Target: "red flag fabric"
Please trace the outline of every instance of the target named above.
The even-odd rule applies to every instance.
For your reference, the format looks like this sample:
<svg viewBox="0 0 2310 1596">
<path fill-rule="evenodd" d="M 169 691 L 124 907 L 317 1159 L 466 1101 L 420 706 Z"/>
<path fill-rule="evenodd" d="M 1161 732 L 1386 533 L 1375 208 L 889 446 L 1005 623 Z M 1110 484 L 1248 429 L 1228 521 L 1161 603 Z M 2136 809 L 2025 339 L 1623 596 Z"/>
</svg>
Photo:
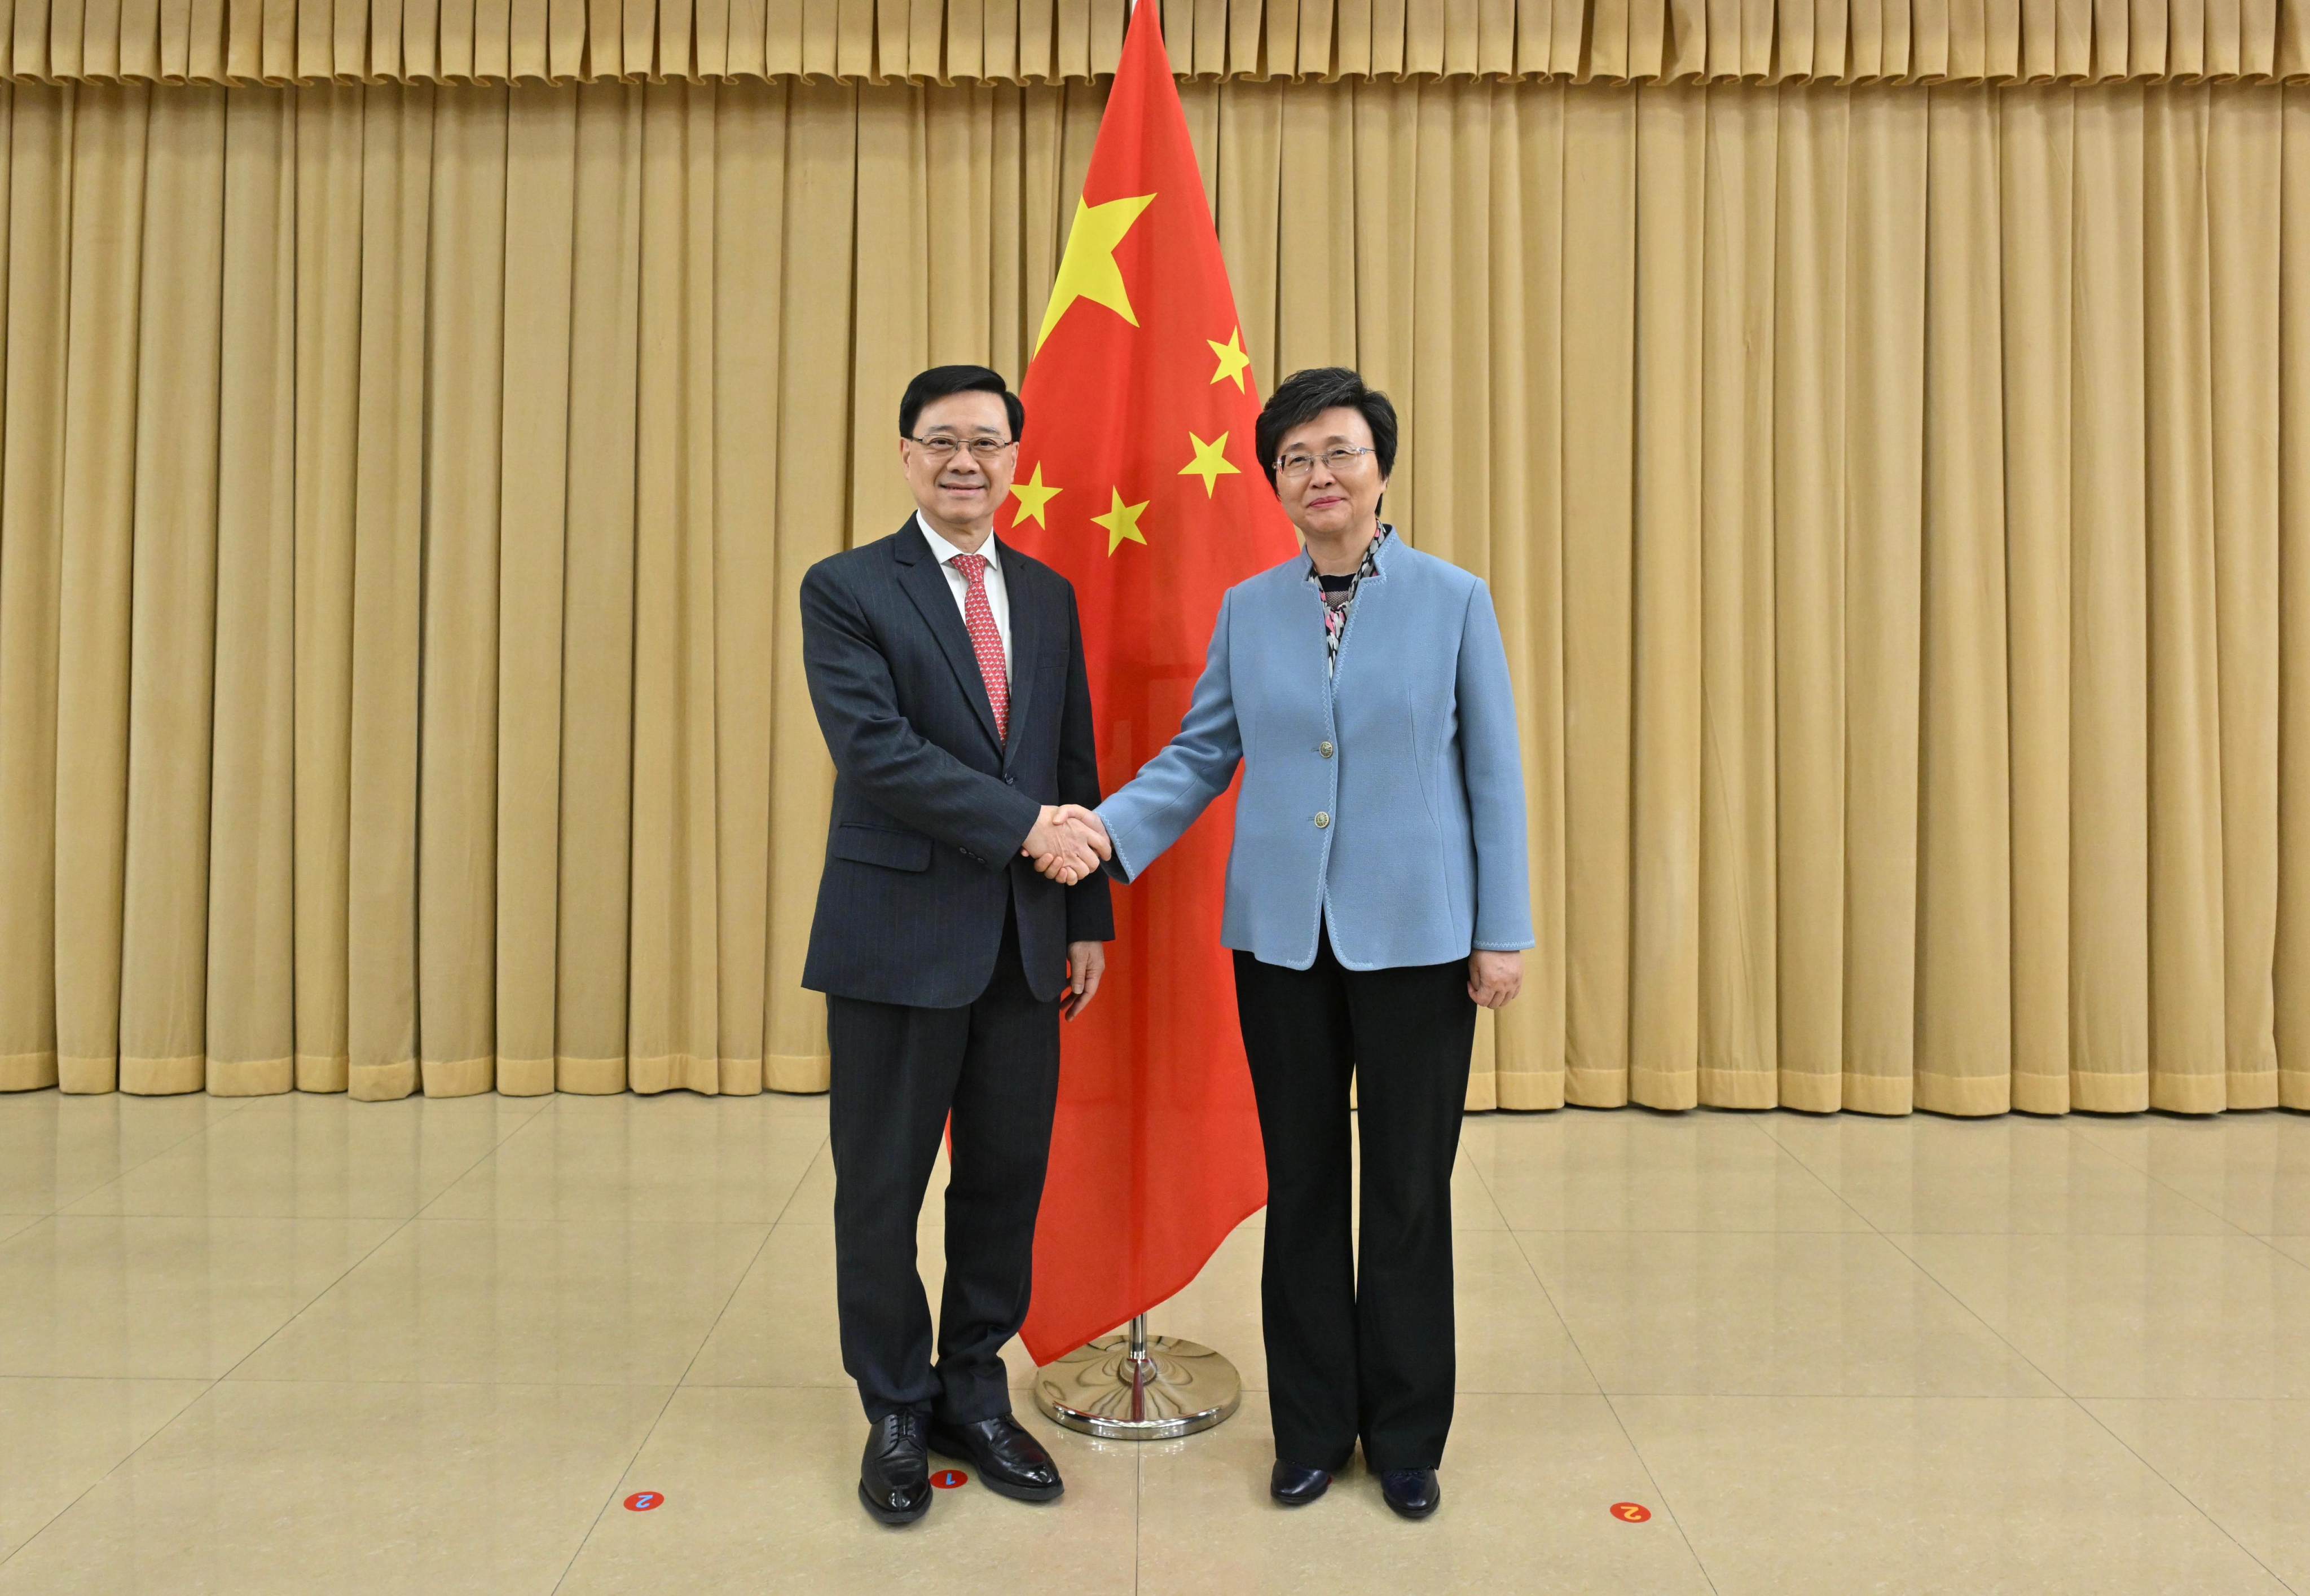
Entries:
<svg viewBox="0 0 2310 1596">
<path fill-rule="evenodd" d="M 1077 591 L 1098 725 L 1103 791 L 1115 791 L 1169 741 L 1188 705 L 1224 590 L 1290 556 L 1298 545 L 1254 455 L 1257 398 L 1213 222 L 1160 33 L 1158 4 L 1137 5 L 1047 309 L 1020 392 L 1029 418 L 1003 536 L 1068 576 Z M 1232 958 L 1219 943 L 1234 804 L 1232 789 L 1137 884 L 1116 889 L 1117 938 L 1098 1001 L 1064 1029 L 1057 1117 L 1036 1243 L 1033 1301 L 1021 1337 L 1038 1364 L 1051 1361 L 1177 1292 L 1266 1194 L 1261 1138 L 1234 1010 Z"/>
</svg>

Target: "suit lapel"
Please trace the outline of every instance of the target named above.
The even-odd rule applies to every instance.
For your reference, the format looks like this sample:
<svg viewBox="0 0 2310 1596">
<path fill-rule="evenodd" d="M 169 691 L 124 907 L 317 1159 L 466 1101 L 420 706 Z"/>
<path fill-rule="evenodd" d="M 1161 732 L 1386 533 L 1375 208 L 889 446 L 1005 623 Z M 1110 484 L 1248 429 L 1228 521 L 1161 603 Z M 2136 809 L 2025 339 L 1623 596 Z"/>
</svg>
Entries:
<svg viewBox="0 0 2310 1596">
<path fill-rule="evenodd" d="M 946 577 L 915 520 L 910 518 L 892 545 L 900 585 L 922 615 L 947 658 L 962 692 L 974 708 L 990 741 L 1001 749 L 991 706 L 975 652 Z"/>
<path fill-rule="evenodd" d="M 1010 612 L 1011 655 L 1009 724 L 1014 733 L 1024 723 L 1038 673 L 1034 667 L 1034 646 L 1040 638 L 1045 614 L 1039 573 L 1031 573 L 1025 560 L 998 538 Z M 1009 748 L 1017 749 L 1020 740 L 1014 736 Z M 1009 764 L 1010 750 L 1006 750 L 1005 765 Z"/>
</svg>

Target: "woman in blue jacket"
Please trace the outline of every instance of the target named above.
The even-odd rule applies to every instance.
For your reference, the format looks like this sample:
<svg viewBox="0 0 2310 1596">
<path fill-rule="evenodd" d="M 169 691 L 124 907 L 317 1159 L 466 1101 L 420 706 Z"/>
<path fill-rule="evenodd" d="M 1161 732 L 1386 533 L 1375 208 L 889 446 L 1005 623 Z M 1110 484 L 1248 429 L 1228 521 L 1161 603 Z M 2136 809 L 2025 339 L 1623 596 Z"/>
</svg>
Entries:
<svg viewBox="0 0 2310 1596">
<path fill-rule="evenodd" d="M 1075 811 L 1122 880 L 1132 880 L 1176 841 L 1243 768 L 1221 939 L 1235 954 L 1239 1018 L 1263 1132 L 1270 1187 L 1262 1296 L 1276 1452 L 1271 1494 L 1290 1505 L 1314 1501 L 1361 1443 L 1391 1507 L 1411 1518 L 1433 1513 L 1455 1385 L 1450 1189 L 1479 1005 L 1498 1009 L 1517 994 L 1531 931 L 1522 772 L 1510 679 L 1492 601 L 1482 580 L 1402 543 L 1377 514 L 1398 442 L 1394 408 L 1350 370 L 1298 372 L 1273 393 L 1256 426 L 1259 456 L 1307 551 L 1226 594 L 1194 698 L 1176 739 L 1092 814 Z M 1361 1270 L 1351 1249 L 1350 1080 L 1356 1081 L 1363 1162 Z"/>
</svg>

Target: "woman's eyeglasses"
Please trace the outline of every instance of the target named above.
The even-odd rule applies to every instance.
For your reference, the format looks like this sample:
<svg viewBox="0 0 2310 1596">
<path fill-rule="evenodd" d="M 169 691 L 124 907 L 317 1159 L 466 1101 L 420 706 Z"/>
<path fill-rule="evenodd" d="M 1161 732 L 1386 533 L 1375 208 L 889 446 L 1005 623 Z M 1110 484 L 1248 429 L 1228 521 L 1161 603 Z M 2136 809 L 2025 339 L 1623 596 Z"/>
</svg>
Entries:
<svg viewBox="0 0 2310 1596">
<path fill-rule="evenodd" d="M 1280 456 L 1275 464 L 1278 473 L 1284 478 L 1296 479 L 1307 476 L 1319 460 L 1328 471 L 1335 474 L 1351 465 L 1359 455 L 1376 454 L 1376 449 L 1369 447 L 1338 446 L 1316 454 L 1295 452 Z"/>
</svg>

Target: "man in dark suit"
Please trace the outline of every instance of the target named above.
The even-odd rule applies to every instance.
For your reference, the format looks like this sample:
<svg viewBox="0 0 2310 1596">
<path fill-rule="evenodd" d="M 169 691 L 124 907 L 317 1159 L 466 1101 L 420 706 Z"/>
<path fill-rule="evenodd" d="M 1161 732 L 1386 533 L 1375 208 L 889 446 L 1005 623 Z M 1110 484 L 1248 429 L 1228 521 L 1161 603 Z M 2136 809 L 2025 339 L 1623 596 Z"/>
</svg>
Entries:
<svg viewBox="0 0 2310 1596">
<path fill-rule="evenodd" d="M 1064 1485 L 1047 1453 L 1012 1417 L 1001 1349 L 1024 1321 L 1057 1086 L 1060 1017 L 1079 1012 L 1095 995 L 1114 929 L 1107 884 L 1085 838 L 1058 818 L 1061 804 L 1096 805 L 1099 794 L 1087 664 L 1071 584 L 992 535 L 1015 468 L 1024 407 L 992 369 L 942 366 L 915 377 L 901 401 L 899 453 L 919 510 L 893 535 L 819 562 L 801 588 L 805 669 L 813 704 L 837 770 L 829 837 L 803 983 L 828 996 L 838 1306 L 843 1352 L 872 1425 L 861 1467 L 861 1501 L 882 1522 L 908 1523 L 929 1508 L 928 1451 L 968 1461 L 990 1489 L 1032 1502 L 1055 1499 Z M 951 1115 L 951 1174 L 945 1201 L 946 1270 L 934 1366 L 928 1304 L 915 1266 L 916 1217 Z M 1059 854 L 1058 878 L 1046 880 L 1026 855 Z"/>
</svg>

